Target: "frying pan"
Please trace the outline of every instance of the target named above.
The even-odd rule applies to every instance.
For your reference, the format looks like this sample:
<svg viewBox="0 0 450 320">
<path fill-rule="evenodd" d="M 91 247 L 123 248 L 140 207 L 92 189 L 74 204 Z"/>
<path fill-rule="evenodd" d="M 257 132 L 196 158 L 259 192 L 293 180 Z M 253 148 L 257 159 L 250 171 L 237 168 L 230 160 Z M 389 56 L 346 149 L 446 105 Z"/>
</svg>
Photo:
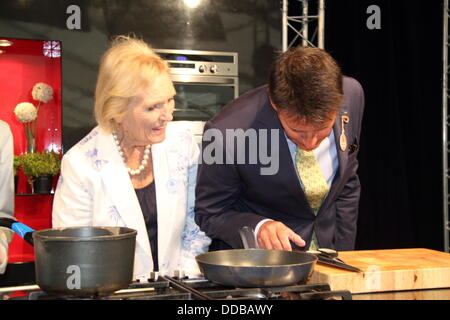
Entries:
<svg viewBox="0 0 450 320">
<path fill-rule="evenodd" d="M 222 250 L 209 252 L 196 256 L 196 260 L 204 276 L 211 281 L 222 285 L 238 287 L 258 287 L 283 286 L 306 282 L 311 275 L 318 258 L 314 254 L 296 251 L 272 250 L 250 248 L 252 249 L 240 249 Z M 249 229 L 243 228 L 239 231 L 245 247 L 247 247 L 253 243 L 254 247 L 254 236 L 248 236 Z"/>
<path fill-rule="evenodd" d="M 0 218 L 0 226 L 7 227 L 13 230 L 26 241 L 34 246 L 36 281 L 38 286 L 43 290 L 51 294 L 80 297 L 105 295 L 127 287 L 132 281 L 136 235 L 137 231 L 129 228 L 121 227 L 77 227 L 48 229 L 36 231 L 23 224 L 12 219 Z"/>
</svg>

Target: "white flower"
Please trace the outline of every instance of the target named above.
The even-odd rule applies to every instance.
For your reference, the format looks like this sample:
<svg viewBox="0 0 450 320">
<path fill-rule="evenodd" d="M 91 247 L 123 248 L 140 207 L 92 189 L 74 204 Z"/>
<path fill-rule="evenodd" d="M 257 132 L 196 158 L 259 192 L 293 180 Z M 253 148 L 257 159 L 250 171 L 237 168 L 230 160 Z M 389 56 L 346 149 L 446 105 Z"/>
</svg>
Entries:
<svg viewBox="0 0 450 320">
<path fill-rule="evenodd" d="M 40 82 L 35 84 L 32 90 L 32 95 L 33 99 L 42 102 L 46 103 L 52 99 L 53 99 L 53 91 L 52 87 L 44 83 Z"/>
<path fill-rule="evenodd" d="M 20 103 L 15 107 L 14 112 L 18 121 L 23 123 L 30 122 L 35 120 L 37 116 L 37 110 L 35 106 L 31 103 L 27 102 L 23 102 L 21 103 Z"/>
</svg>

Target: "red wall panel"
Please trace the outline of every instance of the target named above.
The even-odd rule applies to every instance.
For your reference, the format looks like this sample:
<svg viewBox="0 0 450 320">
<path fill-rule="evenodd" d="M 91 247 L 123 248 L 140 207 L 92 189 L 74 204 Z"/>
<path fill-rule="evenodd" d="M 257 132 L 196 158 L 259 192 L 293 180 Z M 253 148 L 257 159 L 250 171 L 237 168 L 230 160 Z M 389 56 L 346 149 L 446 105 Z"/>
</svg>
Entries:
<svg viewBox="0 0 450 320">
<path fill-rule="evenodd" d="M 43 41 L 9 39 L 14 43 L 12 47 L 2 48 L 5 52 L 0 55 L 0 119 L 4 120 L 10 125 L 14 139 L 14 150 L 15 154 L 20 154 L 27 151 L 26 137 L 23 124 L 16 120 L 14 113 L 14 109 L 18 103 L 25 102 L 29 102 L 37 106 L 37 101 L 33 100 L 31 92 L 34 85 L 39 82 L 43 82 L 51 86 L 54 92 L 53 99 L 46 103 L 41 103 L 37 124 L 36 137 L 36 146 L 38 151 L 47 150 L 51 149 L 59 152 L 61 149 L 61 58 L 44 56 Z"/>
<path fill-rule="evenodd" d="M 44 55 L 44 41 L 32 40 L 8 39 L 13 42 L 13 46 L 5 48 L 0 48 L 4 53 L 0 54 L 0 118 L 9 124 L 14 137 L 14 151 L 16 155 L 27 152 L 27 141 L 23 124 L 16 120 L 14 110 L 17 104 L 23 102 L 29 102 L 37 106 L 38 102 L 32 99 L 32 90 L 34 85 L 39 82 L 43 82 L 51 86 L 53 90 L 53 99 L 46 103 L 41 103 L 36 128 L 36 151 L 53 150 L 60 153 L 62 141 L 61 120 L 61 57 L 53 57 Z M 19 173 L 18 193 L 15 197 L 15 217 L 21 222 L 37 230 L 51 228 L 51 218 L 53 195 L 30 195 L 31 189 L 24 175 Z M 28 261 L 34 261 L 34 248 L 15 235 L 9 249 L 9 263 Z M 53 180 L 55 186 L 57 177 Z"/>
</svg>

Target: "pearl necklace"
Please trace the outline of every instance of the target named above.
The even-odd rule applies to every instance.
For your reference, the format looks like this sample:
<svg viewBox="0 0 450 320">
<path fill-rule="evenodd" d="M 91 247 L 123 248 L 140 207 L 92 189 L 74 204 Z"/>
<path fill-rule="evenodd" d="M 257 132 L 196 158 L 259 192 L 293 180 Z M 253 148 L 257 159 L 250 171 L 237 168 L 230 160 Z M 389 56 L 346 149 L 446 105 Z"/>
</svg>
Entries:
<svg viewBox="0 0 450 320">
<path fill-rule="evenodd" d="M 127 167 L 128 172 L 131 176 L 138 175 L 144 170 L 148 163 L 149 156 L 151 148 L 151 144 L 150 144 L 145 147 L 144 154 L 143 158 L 138 169 L 134 170 L 131 169 Z M 126 163 L 125 156 L 117 136 L 114 132 L 112 135 L 118 150 L 119 154 L 122 158 L 125 165 L 126 165 Z"/>
</svg>

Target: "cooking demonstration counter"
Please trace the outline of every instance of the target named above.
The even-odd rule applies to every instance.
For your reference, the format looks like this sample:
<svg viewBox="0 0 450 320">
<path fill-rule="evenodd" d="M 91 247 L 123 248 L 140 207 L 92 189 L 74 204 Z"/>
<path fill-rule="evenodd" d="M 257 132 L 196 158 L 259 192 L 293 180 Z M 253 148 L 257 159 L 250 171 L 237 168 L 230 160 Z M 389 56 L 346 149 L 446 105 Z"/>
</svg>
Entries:
<svg viewBox="0 0 450 320">
<path fill-rule="evenodd" d="M 374 250 L 339 252 L 339 257 L 345 262 L 362 270 L 364 272 L 353 272 L 317 264 L 307 284 L 296 284 L 279 287 L 257 288 L 239 288 L 217 285 L 206 279 L 181 277 L 179 273 L 173 277 L 154 277 L 145 282 L 134 282 L 126 289 L 120 290 L 112 294 L 100 297 L 86 297 L 86 299 L 127 300 L 277 300 L 322 300 L 326 299 L 339 300 L 450 300 L 450 254 L 427 249 L 396 249 L 392 250 Z M 17 299 L 25 300 L 72 299 L 64 296 L 52 296 L 40 290 L 38 286 L 0 287 L 0 300 Z"/>
<path fill-rule="evenodd" d="M 450 288 L 444 288 L 440 289 L 435 289 L 413 290 L 402 291 L 388 292 L 378 292 L 370 293 L 352 294 L 352 299 L 355 300 L 450 300 Z"/>
<path fill-rule="evenodd" d="M 310 283 L 321 282 L 329 283 L 332 290 L 341 290 L 345 288 L 355 294 L 364 294 L 380 292 L 392 292 L 418 290 L 418 295 L 413 294 L 409 296 L 418 297 L 423 296 L 424 298 L 433 294 L 422 290 L 427 289 L 450 288 L 450 254 L 443 252 L 427 249 L 396 249 L 374 250 L 339 252 L 339 257 L 345 262 L 362 270 L 364 272 L 353 272 L 317 264 L 309 281 Z M 395 294 L 378 295 L 387 299 L 395 298 Z M 438 289 L 437 294 L 448 297 L 444 291 Z M 406 291 L 402 296 L 407 297 Z"/>
</svg>

